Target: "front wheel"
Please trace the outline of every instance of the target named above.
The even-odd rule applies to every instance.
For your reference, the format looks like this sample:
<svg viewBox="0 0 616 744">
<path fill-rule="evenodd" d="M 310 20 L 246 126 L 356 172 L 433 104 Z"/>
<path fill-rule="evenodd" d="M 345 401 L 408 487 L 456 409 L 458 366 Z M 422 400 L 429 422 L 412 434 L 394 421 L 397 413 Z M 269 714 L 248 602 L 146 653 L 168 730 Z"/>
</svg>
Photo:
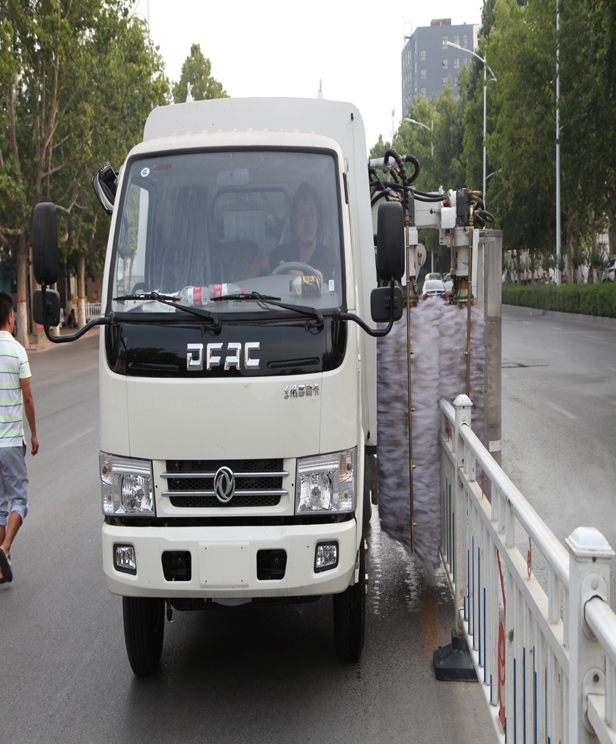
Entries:
<svg viewBox="0 0 616 744">
<path fill-rule="evenodd" d="M 147 676 L 151 674 L 158 668 L 162 652 L 164 632 L 164 599 L 136 597 L 123 597 L 123 615 L 126 650 L 131 667 L 136 676 Z"/>
<path fill-rule="evenodd" d="M 360 554 L 359 581 L 340 594 L 336 594 L 333 598 L 334 606 L 334 635 L 336 651 L 342 662 L 358 662 L 363 649 L 365 634 L 365 616 L 366 594 L 365 569 L 365 554 L 362 540 L 359 550 Z"/>
</svg>

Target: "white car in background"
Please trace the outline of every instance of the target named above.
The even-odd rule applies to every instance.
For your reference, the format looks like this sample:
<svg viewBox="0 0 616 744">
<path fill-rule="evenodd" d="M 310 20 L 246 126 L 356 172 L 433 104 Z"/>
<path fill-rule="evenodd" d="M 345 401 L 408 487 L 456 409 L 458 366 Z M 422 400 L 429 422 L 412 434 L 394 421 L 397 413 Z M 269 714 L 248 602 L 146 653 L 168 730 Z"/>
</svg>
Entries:
<svg viewBox="0 0 616 744">
<path fill-rule="evenodd" d="M 453 288 L 453 279 L 452 279 L 450 274 L 446 273 L 443 278 L 443 283 L 447 294 L 451 293 L 451 292 Z"/>
<path fill-rule="evenodd" d="M 603 267 L 602 280 L 603 282 L 610 281 L 616 281 L 616 256 L 612 256 L 608 261 L 604 268 Z"/>
<path fill-rule="evenodd" d="M 422 291 L 422 296 L 424 300 L 434 297 L 439 297 L 446 298 L 447 296 L 443 282 L 439 279 L 435 279 L 431 280 L 425 280 Z"/>
</svg>

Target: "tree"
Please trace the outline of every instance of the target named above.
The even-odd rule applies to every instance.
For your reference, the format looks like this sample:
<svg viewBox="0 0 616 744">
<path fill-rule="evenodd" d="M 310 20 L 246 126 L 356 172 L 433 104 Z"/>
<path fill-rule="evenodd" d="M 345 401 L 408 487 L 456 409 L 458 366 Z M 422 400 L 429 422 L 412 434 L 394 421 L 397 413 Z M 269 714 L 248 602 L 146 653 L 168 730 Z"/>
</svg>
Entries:
<svg viewBox="0 0 616 744">
<path fill-rule="evenodd" d="M 498 80 L 491 90 L 491 109 L 487 138 L 487 150 L 491 161 L 503 170 L 491 184 L 490 211 L 494 211 L 498 226 L 504 230 L 505 245 L 514 246 L 522 244 L 532 252 L 555 241 L 555 90 L 554 81 L 556 48 L 554 0 L 534 0 L 521 7 L 516 0 L 497 0 L 494 10 L 496 22 L 483 49 Z"/>
<path fill-rule="evenodd" d="M 192 44 L 189 55 L 182 66 L 181 77 L 179 81 L 173 85 L 173 98 L 175 103 L 185 103 L 187 96 L 187 85 L 191 84 L 191 93 L 194 100 L 203 100 L 229 97 L 221 83 L 212 77 L 210 59 L 204 57 L 199 44 Z"/>
<path fill-rule="evenodd" d="M 32 238 L 31 231 L 32 210 L 42 200 L 55 202 L 60 214 L 60 235 L 65 255 L 88 244 L 85 235 L 95 235 L 97 228 L 91 186 L 92 165 L 98 157 L 94 141 L 122 144 L 122 153 L 143 123 L 143 110 L 161 102 L 168 87 L 162 71 L 162 61 L 155 53 L 140 21 L 129 18 L 129 3 L 125 0 L 60 0 L 33 4 L 19 0 L 0 0 L 1 39 L 0 60 L 0 244 L 14 253 L 17 267 L 17 339 L 27 347 L 27 261 Z M 144 58 L 150 58 L 151 64 L 144 64 Z"/>
</svg>

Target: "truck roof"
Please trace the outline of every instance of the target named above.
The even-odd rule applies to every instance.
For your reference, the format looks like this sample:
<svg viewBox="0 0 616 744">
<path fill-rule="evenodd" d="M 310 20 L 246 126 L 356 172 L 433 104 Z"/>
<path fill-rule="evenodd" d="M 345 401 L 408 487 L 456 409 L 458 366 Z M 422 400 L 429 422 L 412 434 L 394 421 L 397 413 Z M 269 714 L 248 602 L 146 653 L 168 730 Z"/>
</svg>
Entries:
<svg viewBox="0 0 616 744">
<path fill-rule="evenodd" d="M 227 131 L 271 131 L 303 132 L 325 135 L 337 141 L 341 147 L 346 157 L 366 161 L 366 147 L 363 121 L 357 107 L 350 103 L 317 99 L 287 98 L 223 98 L 179 104 L 155 108 L 150 114 L 144 127 L 144 141 L 162 137 L 192 133 Z"/>
</svg>

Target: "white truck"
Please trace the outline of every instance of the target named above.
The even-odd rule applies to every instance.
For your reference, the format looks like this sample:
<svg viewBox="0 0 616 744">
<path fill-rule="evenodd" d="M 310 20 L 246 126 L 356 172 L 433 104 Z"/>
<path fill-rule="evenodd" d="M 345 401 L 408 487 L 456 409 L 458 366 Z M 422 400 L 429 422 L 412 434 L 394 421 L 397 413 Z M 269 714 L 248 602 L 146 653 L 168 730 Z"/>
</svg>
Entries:
<svg viewBox="0 0 616 744">
<path fill-rule="evenodd" d="M 342 660 L 358 660 L 363 646 L 365 601 L 364 540 L 377 445 L 375 320 L 391 323 L 402 314 L 402 296 L 394 284 L 403 274 L 403 207 L 391 201 L 381 211 L 381 242 L 376 263 L 364 131 L 358 109 L 348 103 L 297 99 L 223 99 L 156 108 L 147 119 L 143 142 L 132 149 L 117 176 L 106 163 L 93 179 L 98 198 L 112 216 L 104 272 L 103 315 L 71 336 L 51 336 L 59 311 L 59 296 L 48 288 L 58 279 L 57 238 L 54 204 L 39 204 L 35 211 L 33 248 L 36 278 L 42 286 L 35 299 L 35 313 L 53 342 L 74 340 L 94 325 L 100 325 L 100 469 L 103 517 L 102 542 L 103 567 L 110 592 L 122 596 L 127 653 L 134 673 L 143 676 L 158 668 L 166 612 L 205 609 L 214 604 L 303 601 L 333 594 L 335 647 Z M 380 279 L 389 285 L 377 290 L 377 263 Z"/>
<path fill-rule="evenodd" d="M 376 337 L 387 334 L 403 311 L 401 282 L 410 295 L 426 250 L 418 243 L 418 226 L 439 227 L 441 242 L 451 246 L 455 294 L 464 303 L 477 270 L 478 242 L 473 235 L 473 192 L 463 190 L 425 194 L 410 187 L 420 168 L 414 157 L 390 152 L 367 167 L 364 128 L 359 111 L 352 104 L 316 99 L 222 99 L 156 108 L 147 119 L 143 142 L 132 149 L 118 174 L 105 162 L 92 182 L 102 206 L 112 215 L 104 273 L 103 314 L 71 336 L 53 336 L 50 330 L 60 319 L 60 296 L 50 288 L 58 278 L 56 206 L 46 202 L 35 207 L 33 230 L 34 271 L 41 288 L 34 295 L 34 316 L 54 343 L 69 342 L 100 325 L 100 461 L 103 568 L 110 591 L 122 597 L 128 659 L 136 676 L 153 673 L 161 658 L 165 617 L 175 610 L 198 610 L 250 602 L 308 601 L 333 595 L 335 647 L 342 661 L 357 661 L 363 648 L 365 613 L 365 534 L 375 491 L 377 432 Z M 413 482 L 410 478 L 411 521 L 413 525 Z M 414 165 L 414 174 L 405 175 L 405 163 Z"/>
</svg>

